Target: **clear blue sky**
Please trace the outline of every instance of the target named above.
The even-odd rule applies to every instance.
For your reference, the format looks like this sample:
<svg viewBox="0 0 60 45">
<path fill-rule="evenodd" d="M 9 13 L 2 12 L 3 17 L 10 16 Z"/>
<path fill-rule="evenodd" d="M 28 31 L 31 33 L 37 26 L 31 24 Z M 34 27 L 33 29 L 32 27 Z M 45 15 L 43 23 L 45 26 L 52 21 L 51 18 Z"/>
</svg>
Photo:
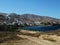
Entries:
<svg viewBox="0 0 60 45">
<path fill-rule="evenodd" d="M 60 20 L 60 0 L 0 0 L 0 12 L 9 13 L 14 13 L 12 12 L 19 14 L 26 14 L 24 13 L 36 14 L 42 16 L 48 16 L 56 18 L 59 18 Z"/>
</svg>

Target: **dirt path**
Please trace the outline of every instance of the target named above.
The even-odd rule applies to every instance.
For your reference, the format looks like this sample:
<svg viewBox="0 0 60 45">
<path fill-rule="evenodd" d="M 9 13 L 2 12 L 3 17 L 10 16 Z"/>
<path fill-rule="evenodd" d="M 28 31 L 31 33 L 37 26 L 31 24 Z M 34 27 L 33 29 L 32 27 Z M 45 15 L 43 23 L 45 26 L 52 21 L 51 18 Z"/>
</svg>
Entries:
<svg viewBox="0 0 60 45">
<path fill-rule="evenodd" d="M 55 45 L 55 43 L 45 40 L 44 41 L 41 37 L 40 39 L 35 37 L 28 36 L 24 35 L 17 35 L 17 36 L 28 39 L 28 40 L 32 41 L 41 45 Z"/>
</svg>

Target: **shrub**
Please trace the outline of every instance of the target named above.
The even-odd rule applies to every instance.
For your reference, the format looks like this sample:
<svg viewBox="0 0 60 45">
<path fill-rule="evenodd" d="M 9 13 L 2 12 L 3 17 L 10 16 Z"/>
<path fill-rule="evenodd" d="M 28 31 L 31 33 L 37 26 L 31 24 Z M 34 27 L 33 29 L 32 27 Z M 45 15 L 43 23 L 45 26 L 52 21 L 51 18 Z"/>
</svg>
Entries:
<svg viewBox="0 0 60 45">
<path fill-rule="evenodd" d="M 17 31 L 18 27 L 18 25 L 16 24 L 12 25 L 8 25 L 4 24 L 2 25 L 0 25 L 0 31 Z"/>
</svg>

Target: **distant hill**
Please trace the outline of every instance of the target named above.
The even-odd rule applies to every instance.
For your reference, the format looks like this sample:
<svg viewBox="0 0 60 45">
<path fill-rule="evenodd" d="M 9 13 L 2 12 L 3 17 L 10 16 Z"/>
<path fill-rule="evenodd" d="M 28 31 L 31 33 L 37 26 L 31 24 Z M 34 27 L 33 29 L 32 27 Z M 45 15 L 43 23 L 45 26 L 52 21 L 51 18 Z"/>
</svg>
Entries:
<svg viewBox="0 0 60 45">
<path fill-rule="evenodd" d="M 32 14 L 22 14 L 24 15 L 20 15 L 26 20 L 31 21 L 35 22 L 33 21 L 40 22 L 60 22 L 60 19 L 58 19 L 46 16 L 39 16 Z"/>
<path fill-rule="evenodd" d="M 3 21 L 1 22 L 6 21 L 7 21 L 9 17 L 11 22 L 15 21 L 16 18 L 18 21 L 27 22 L 59 22 L 60 24 L 60 19 L 58 19 L 46 16 L 40 16 L 33 14 L 22 14 L 22 15 L 14 13 L 6 14 L 8 13 L 0 13 L 0 22 Z"/>
</svg>

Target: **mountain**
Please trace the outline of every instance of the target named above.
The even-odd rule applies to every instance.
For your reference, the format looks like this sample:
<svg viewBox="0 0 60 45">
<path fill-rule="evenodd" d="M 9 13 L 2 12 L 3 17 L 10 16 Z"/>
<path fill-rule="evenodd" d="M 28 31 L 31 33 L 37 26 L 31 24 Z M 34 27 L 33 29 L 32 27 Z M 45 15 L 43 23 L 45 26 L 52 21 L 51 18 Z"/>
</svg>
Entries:
<svg viewBox="0 0 60 45">
<path fill-rule="evenodd" d="M 24 14 L 20 16 L 24 17 L 25 21 L 27 18 L 28 21 L 39 22 L 49 22 L 47 21 L 52 22 L 60 22 L 60 19 L 53 18 L 51 17 L 43 16 L 39 16 L 32 14 Z"/>
<path fill-rule="evenodd" d="M 58 19 L 46 16 L 40 16 L 33 14 L 22 14 L 22 15 L 14 13 L 6 14 L 8 13 L 0 13 L 0 23 L 2 21 L 6 21 L 10 20 L 10 22 L 16 21 L 16 20 L 24 22 L 29 22 L 27 23 L 34 22 L 56 22 L 60 23 L 60 19 Z"/>
</svg>

